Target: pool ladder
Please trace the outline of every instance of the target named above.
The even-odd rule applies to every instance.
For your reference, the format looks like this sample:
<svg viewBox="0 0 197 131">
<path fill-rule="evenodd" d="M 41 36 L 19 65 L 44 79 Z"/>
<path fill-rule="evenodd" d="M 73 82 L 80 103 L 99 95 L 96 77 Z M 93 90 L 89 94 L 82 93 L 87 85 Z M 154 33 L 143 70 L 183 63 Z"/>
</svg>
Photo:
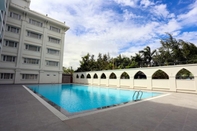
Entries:
<svg viewBox="0 0 197 131">
<path fill-rule="evenodd" d="M 143 93 L 140 89 L 139 91 L 135 91 L 133 95 L 133 101 L 137 101 L 141 100 Z"/>
</svg>

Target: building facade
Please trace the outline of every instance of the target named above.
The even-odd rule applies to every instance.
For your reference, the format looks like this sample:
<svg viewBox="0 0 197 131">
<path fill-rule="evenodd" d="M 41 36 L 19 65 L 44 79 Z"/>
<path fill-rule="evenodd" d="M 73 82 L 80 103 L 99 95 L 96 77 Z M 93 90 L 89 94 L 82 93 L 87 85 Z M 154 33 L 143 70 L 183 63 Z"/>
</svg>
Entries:
<svg viewBox="0 0 197 131">
<path fill-rule="evenodd" d="M 4 0 L 5 8 L 1 14 L 4 21 L 1 28 L 2 28 L 1 35 L 4 37 L 1 37 L 0 68 L 0 84 L 4 84 L 31 83 L 61 83 L 62 79 L 63 51 L 64 53 L 64 42 L 65 32 L 70 28 L 63 23 L 49 17 L 36 12 L 29 9 L 30 4 L 30 0 Z"/>
<path fill-rule="evenodd" d="M 3 46 L 3 41 L 4 35 L 6 24 L 7 15 L 8 9 L 9 4 L 7 0 L 1 0 L 0 3 L 0 12 L 1 10 L 0 17 L 0 54 L 1 54 Z"/>
</svg>

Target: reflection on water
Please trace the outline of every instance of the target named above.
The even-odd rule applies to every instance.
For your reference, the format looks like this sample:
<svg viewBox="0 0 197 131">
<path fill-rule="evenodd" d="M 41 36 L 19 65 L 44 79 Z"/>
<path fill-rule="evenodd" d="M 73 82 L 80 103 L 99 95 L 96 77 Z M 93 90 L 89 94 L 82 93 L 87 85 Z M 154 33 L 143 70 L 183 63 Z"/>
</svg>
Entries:
<svg viewBox="0 0 197 131">
<path fill-rule="evenodd" d="M 108 88 L 89 86 L 84 85 L 64 84 L 49 84 L 45 85 L 29 85 L 28 87 L 33 91 L 37 93 L 56 104 L 70 113 L 74 113 L 89 110 L 102 108 L 112 106 L 123 103 L 128 103 L 126 102 L 132 101 L 132 96 L 133 98 L 134 91 L 117 89 L 112 88 Z M 143 92 L 143 94 L 142 99 L 143 99 L 160 95 L 160 93 L 147 92 Z"/>
</svg>

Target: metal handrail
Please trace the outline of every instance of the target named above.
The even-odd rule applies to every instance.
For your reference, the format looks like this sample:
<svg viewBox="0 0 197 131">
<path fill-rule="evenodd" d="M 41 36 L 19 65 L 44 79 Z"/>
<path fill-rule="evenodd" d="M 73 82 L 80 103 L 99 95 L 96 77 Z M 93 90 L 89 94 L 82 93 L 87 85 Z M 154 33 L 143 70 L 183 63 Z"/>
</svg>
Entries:
<svg viewBox="0 0 197 131">
<path fill-rule="evenodd" d="M 135 95 L 138 91 L 135 91 L 133 95 L 133 98 L 131 98 L 135 101 L 137 100 L 134 99 Z"/>
<path fill-rule="evenodd" d="M 133 95 L 133 100 L 136 101 L 141 100 L 143 93 L 140 89 L 139 91 L 135 91 Z M 136 92 L 137 94 L 136 98 L 135 99 Z M 140 96 L 140 97 L 139 98 L 139 96 Z"/>
<path fill-rule="evenodd" d="M 139 99 L 140 100 L 141 100 L 143 93 L 142 91 L 138 91 L 140 94 L 141 92 L 141 95 Z"/>
</svg>

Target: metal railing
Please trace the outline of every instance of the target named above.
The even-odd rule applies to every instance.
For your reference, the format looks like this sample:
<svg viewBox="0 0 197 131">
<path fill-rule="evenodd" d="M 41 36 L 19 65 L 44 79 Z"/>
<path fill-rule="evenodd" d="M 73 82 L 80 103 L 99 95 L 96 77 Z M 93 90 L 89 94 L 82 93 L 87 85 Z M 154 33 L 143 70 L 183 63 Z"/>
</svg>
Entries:
<svg viewBox="0 0 197 131">
<path fill-rule="evenodd" d="M 133 95 L 133 101 L 137 101 L 141 100 L 143 93 L 140 89 L 139 91 L 135 91 Z"/>
</svg>

